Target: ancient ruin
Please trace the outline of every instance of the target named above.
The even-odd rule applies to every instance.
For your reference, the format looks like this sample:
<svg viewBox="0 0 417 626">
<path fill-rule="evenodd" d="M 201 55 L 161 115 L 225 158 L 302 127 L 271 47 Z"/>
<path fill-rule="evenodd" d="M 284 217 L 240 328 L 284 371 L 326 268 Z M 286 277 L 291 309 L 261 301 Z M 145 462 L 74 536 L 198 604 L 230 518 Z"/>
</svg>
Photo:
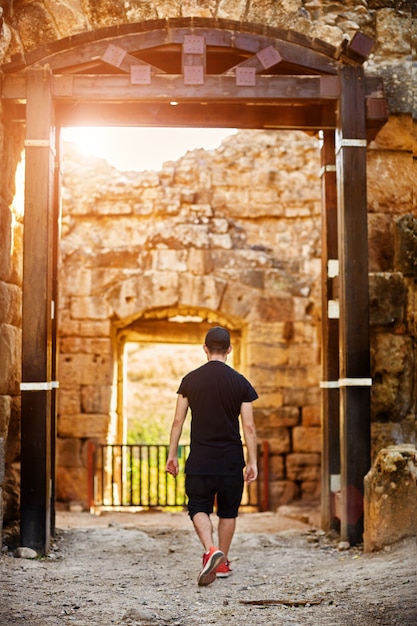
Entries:
<svg viewBox="0 0 417 626">
<path fill-rule="evenodd" d="M 217 322 L 230 326 L 235 344 L 235 366 L 248 374 L 260 393 L 255 412 L 259 438 L 269 444 L 268 504 L 272 509 L 295 500 L 322 500 L 323 525 L 327 530 L 342 521 L 342 531 L 355 542 L 361 533 L 363 478 L 382 450 L 394 445 L 415 445 L 416 378 L 415 347 L 417 221 L 414 192 L 416 142 L 413 98 L 411 2 L 371 1 L 339 3 L 270 0 L 232 3 L 164 2 L 21 2 L 3 3 L 0 49 L 3 81 L 0 115 L 2 172 L 0 218 L 0 486 L 3 505 L 0 526 L 19 518 L 23 494 L 24 535 L 31 536 L 27 515 L 33 504 L 33 432 L 47 414 L 41 447 L 48 447 L 45 476 L 53 469 L 52 493 L 47 479 L 42 503 L 34 516 L 50 519 L 49 501 L 89 507 L 88 442 L 120 443 L 125 439 L 123 409 L 123 352 L 127 342 L 200 344 L 206 326 Z M 69 146 L 51 145 L 45 119 L 52 128 L 103 120 L 134 125 L 139 110 L 146 124 L 212 126 L 220 119 L 231 129 L 238 119 L 240 131 L 212 152 L 196 150 L 154 172 L 119 172 L 101 160 L 77 156 Z M 109 112 L 112 102 L 102 90 L 103 106 L 82 101 L 91 74 L 107 80 L 106 89 L 137 89 L 137 106 Z M 216 102 L 210 112 L 198 89 L 208 89 L 219 75 L 219 84 L 235 86 L 242 101 Z M 16 172 L 24 150 L 26 154 L 25 214 L 15 201 Z M 363 86 L 362 110 L 349 118 L 347 94 L 353 79 Z M 164 92 L 170 75 L 180 95 L 193 94 L 189 109 L 169 105 L 176 91 Z M 62 204 L 62 218 L 49 221 L 46 209 L 31 223 L 41 196 L 53 212 Z M 51 378 L 40 378 L 31 357 L 45 345 L 45 368 Z M 290 95 L 269 102 L 267 81 Z M 342 207 L 366 203 L 356 223 Z M 140 101 L 141 90 L 152 90 L 153 105 Z M 34 383 L 43 400 L 37 407 L 32 404 Z M 377 517 L 379 506 L 368 506 L 364 513 Z M 358 476 L 349 475 L 356 462 L 362 467 Z M 34 288 L 45 267 L 44 286 Z M 43 109 L 46 118 L 38 121 L 36 110 Z M 59 238 L 50 228 L 59 221 Z M 171 69 L 167 49 L 177 65 Z M 263 84 L 263 106 L 257 89 Z M 55 165 L 61 176 L 49 175 Z"/>
</svg>

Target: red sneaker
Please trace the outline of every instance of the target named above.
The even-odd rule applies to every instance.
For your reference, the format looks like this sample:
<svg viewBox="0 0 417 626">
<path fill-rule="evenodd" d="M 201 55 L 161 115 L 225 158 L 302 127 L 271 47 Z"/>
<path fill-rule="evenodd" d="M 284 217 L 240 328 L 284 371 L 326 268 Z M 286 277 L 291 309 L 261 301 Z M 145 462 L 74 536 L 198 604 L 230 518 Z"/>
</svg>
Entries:
<svg viewBox="0 0 417 626">
<path fill-rule="evenodd" d="M 215 547 L 211 547 L 209 551 L 203 555 L 203 567 L 197 579 L 198 585 L 201 586 L 206 586 L 212 583 L 216 578 L 216 571 L 219 565 L 223 563 L 225 559 L 224 553 Z"/>
<path fill-rule="evenodd" d="M 216 570 L 216 576 L 219 578 L 225 578 L 229 577 L 232 573 L 233 570 L 230 566 L 230 561 L 226 560 L 226 561 L 219 565 Z"/>
</svg>

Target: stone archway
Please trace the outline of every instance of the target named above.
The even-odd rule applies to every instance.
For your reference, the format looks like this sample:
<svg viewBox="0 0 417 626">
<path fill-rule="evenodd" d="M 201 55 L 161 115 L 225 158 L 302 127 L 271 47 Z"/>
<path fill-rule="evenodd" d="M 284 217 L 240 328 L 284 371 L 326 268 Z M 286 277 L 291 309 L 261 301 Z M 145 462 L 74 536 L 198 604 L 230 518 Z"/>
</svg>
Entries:
<svg viewBox="0 0 417 626">
<path fill-rule="evenodd" d="M 366 216 L 366 140 L 386 118 L 379 81 L 365 81 L 362 65 L 370 49 L 370 41 L 359 33 L 341 54 L 329 45 L 286 31 L 253 28 L 225 21 L 189 19 L 125 25 L 56 42 L 49 49 L 31 52 L 25 59 L 3 66 L 2 95 L 26 121 L 26 193 L 23 328 L 22 442 L 22 534 L 26 544 L 45 550 L 49 543 L 49 521 L 53 507 L 50 490 L 51 462 L 51 431 L 56 384 L 55 365 L 56 330 L 52 315 L 55 299 L 58 186 L 52 175 L 57 144 L 53 129 L 69 123 L 108 123 L 168 125 L 192 124 L 257 128 L 299 128 L 313 132 L 324 131 L 323 176 L 326 187 L 323 208 L 329 236 L 327 252 L 335 241 L 335 230 L 330 228 L 330 211 L 334 213 L 337 181 L 340 319 L 339 338 L 336 346 L 334 332 L 326 333 L 325 354 L 342 353 L 337 381 L 330 378 L 325 359 L 323 393 L 329 395 L 340 388 L 342 413 L 341 483 L 345 493 L 341 532 L 355 542 L 361 534 L 361 512 L 357 510 L 363 476 L 369 465 L 369 338 L 366 323 L 368 306 Z M 40 450 L 43 457 L 37 476 L 30 469 Z M 354 450 L 347 443 L 352 437 L 363 443 Z M 325 256 L 323 266 L 327 275 L 327 262 L 334 259 Z M 354 177 L 355 187 L 349 185 Z"/>
</svg>

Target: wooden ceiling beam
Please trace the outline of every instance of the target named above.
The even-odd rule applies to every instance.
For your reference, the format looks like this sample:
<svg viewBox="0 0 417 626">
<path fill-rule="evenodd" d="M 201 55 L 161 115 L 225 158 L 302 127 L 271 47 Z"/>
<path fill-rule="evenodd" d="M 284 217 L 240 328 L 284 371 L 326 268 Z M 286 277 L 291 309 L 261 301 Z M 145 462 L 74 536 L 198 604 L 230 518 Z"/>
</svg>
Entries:
<svg viewBox="0 0 417 626">
<path fill-rule="evenodd" d="M 59 99 L 114 101 L 123 100 L 145 100 L 164 101 L 168 100 L 183 101 L 220 101 L 224 102 L 243 101 L 248 102 L 255 101 L 282 100 L 295 102 L 327 99 L 334 100 L 338 97 L 338 78 L 325 77 L 325 81 L 319 76 L 257 76 L 255 86 L 236 86 L 236 77 L 206 75 L 204 85 L 184 85 L 184 77 L 180 75 L 160 75 L 153 77 L 151 85 L 132 85 L 129 76 L 121 75 L 109 75 L 97 76 L 81 75 L 69 76 L 54 76 L 53 87 L 53 96 Z M 334 81 L 333 90 L 328 89 L 329 79 Z M 324 83 L 327 86 L 323 94 Z"/>
<path fill-rule="evenodd" d="M 240 104 L 218 104 L 202 105 L 198 103 L 188 103 L 172 106 L 168 103 L 132 103 L 128 104 L 62 103 L 57 106 L 56 114 L 57 124 L 61 126 L 149 126 L 196 127 L 256 129 L 293 129 L 313 131 L 321 129 L 334 129 L 336 124 L 336 114 L 333 104 L 323 105 L 295 106 L 291 105 L 273 106 L 247 106 Z"/>
</svg>

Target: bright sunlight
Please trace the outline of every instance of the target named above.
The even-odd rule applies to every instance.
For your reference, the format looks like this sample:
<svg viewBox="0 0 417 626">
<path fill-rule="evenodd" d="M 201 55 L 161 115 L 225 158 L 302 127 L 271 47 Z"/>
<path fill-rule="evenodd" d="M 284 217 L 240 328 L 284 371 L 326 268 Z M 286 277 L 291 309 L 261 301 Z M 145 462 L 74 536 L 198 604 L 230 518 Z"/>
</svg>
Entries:
<svg viewBox="0 0 417 626">
<path fill-rule="evenodd" d="M 76 143 L 84 153 L 104 159 L 116 168 L 122 171 L 130 171 L 161 170 L 164 162 L 178 159 L 184 155 L 187 151 L 200 148 L 211 150 L 217 148 L 225 138 L 238 132 L 234 129 L 204 128 L 114 127 L 69 127 L 63 129 L 63 140 Z"/>
</svg>

